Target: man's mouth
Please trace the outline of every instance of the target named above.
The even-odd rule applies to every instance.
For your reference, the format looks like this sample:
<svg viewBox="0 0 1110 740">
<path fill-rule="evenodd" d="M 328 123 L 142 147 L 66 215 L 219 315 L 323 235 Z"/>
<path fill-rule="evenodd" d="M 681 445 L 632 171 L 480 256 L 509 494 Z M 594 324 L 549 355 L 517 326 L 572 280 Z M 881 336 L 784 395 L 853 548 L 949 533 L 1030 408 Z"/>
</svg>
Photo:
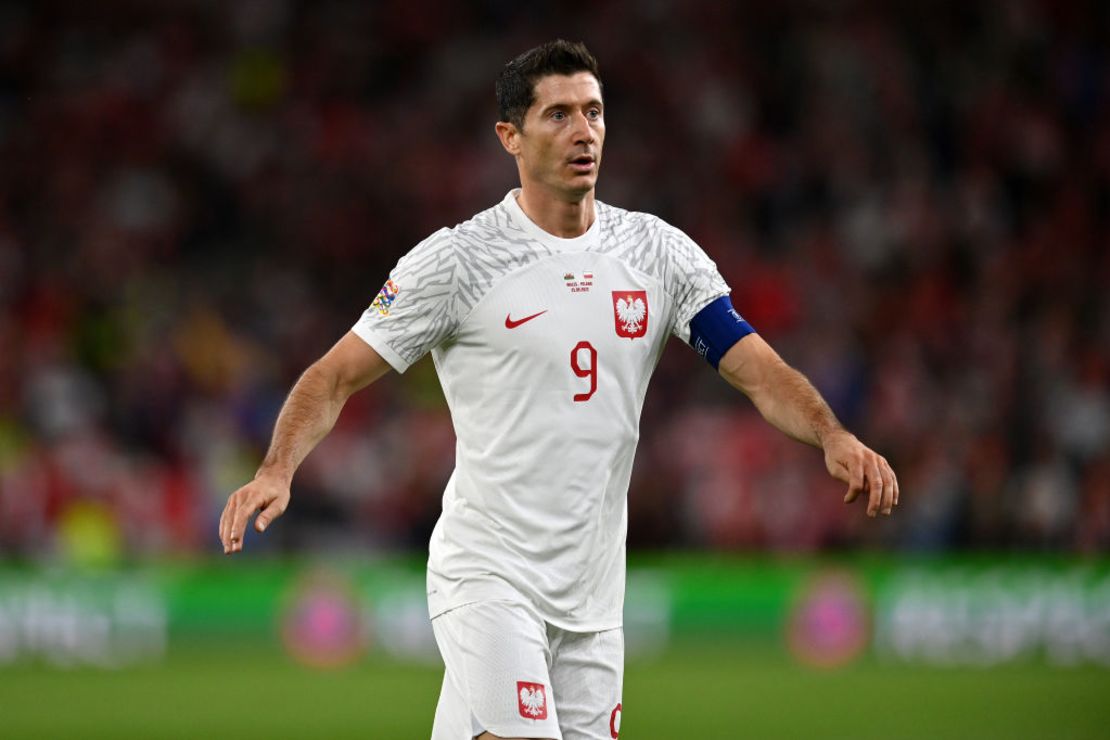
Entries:
<svg viewBox="0 0 1110 740">
<path fill-rule="evenodd" d="M 588 154 L 582 154 L 570 159 L 569 164 L 574 171 L 582 173 L 588 173 L 593 171 L 596 165 L 595 156 Z"/>
</svg>

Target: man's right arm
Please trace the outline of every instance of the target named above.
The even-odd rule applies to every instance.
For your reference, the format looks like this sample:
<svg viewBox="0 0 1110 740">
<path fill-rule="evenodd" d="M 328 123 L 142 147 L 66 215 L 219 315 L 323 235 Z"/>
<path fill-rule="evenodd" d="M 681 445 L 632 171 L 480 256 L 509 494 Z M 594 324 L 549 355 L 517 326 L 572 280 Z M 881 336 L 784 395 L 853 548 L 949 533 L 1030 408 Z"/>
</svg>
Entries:
<svg viewBox="0 0 1110 740">
<path fill-rule="evenodd" d="M 219 531 L 225 554 L 241 551 L 246 526 L 251 516 L 259 512 L 254 526 L 260 532 L 285 511 L 289 501 L 293 474 L 307 455 L 330 431 L 346 401 L 352 394 L 378 379 L 390 369 L 390 365 L 368 344 L 352 332 L 348 332 L 323 357 L 308 368 L 293 387 L 278 416 L 269 450 L 254 479 L 231 495 L 221 517 Z"/>
</svg>

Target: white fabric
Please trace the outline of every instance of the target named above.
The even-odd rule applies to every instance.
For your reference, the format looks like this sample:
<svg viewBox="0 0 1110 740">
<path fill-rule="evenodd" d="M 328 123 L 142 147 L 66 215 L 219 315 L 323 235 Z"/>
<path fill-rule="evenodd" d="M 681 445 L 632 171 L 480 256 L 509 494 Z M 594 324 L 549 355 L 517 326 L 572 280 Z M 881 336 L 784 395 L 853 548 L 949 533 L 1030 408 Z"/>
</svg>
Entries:
<svg viewBox="0 0 1110 740">
<path fill-rule="evenodd" d="M 655 217 L 597 203 L 595 223 L 576 239 L 555 238 L 531 222 L 519 207 L 513 191 L 498 205 L 453 228 L 438 231 L 402 258 L 390 276 L 389 300 L 376 300 L 352 329 L 401 373 L 430 349 L 451 411 L 457 437 L 456 468 L 447 485 L 441 515 L 431 538 L 428 571 L 429 608 L 432 616 L 477 600 L 526 598 L 546 621 L 568 630 L 600 631 L 621 625 L 625 572 L 626 498 L 646 386 L 670 333 L 689 341 L 689 321 L 702 307 L 730 291 L 711 260 L 683 233 Z"/>
<path fill-rule="evenodd" d="M 445 664 L 445 676 L 433 724 L 432 740 L 469 740 L 487 730 L 498 737 L 540 737 L 561 740 L 610 740 L 619 729 L 624 647 L 623 632 L 620 628 L 590 633 L 569 632 L 545 623 L 534 608 L 521 602 L 485 601 L 447 611 L 432 620 L 435 637 Z M 527 689 L 532 705 L 526 708 L 520 694 L 522 682 L 543 692 L 539 701 L 534 688 Z"/>
</svg>

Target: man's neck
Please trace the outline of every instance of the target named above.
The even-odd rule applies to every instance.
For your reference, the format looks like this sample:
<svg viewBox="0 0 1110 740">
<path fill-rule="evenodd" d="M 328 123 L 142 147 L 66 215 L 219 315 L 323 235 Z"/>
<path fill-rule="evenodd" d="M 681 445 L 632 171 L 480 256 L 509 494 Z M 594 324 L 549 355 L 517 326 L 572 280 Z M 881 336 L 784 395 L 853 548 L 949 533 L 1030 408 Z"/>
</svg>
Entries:
<svg viewBox="0 0 1110 740">
<path fill-rule="evenodd" d="M 580 199 L 567 201 L 534 187 L 522 186 L 521 191 L 517 198 L 518 203 L 528 218 L 545 231 L 560 238 L 573 238 L 583 235 L 590 228 L 595 218 L 594 193 L 592 189 Z"/>
</svg>

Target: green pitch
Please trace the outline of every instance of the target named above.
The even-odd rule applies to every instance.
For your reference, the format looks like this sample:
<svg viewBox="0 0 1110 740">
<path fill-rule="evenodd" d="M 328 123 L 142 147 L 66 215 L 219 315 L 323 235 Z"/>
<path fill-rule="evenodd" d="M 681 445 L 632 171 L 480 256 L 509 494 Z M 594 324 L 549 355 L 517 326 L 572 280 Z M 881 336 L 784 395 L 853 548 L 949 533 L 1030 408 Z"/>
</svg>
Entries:
<svg viewBox="0 0 1110 740">
<path fill-rule="evenodd" d="M 622 737 L 626 740 L 677 738 L 867 738 L 936 740 L 940 738 L 1070 739 L 1110 737 L 1110 669 L 1065 669 L 1025 666 L 986 671 L 919 669 L 863 663 L 836 672 L 802 669 L 778 654 L 728 643 L 677 646 L 658 658 L 630 662 L 626 677 Z M 439 669 L 395 664 L 378 659 L 336 672 L 312 672 L 294 665 L 278 651 L 206 647 L 173 653 L 162 665 L 117 671 L 61 670 L 26 665 L 0 668 L 0 736 L 7 738 L 235 738 L 427 738 L 441 677 Z"/>
</svg>

